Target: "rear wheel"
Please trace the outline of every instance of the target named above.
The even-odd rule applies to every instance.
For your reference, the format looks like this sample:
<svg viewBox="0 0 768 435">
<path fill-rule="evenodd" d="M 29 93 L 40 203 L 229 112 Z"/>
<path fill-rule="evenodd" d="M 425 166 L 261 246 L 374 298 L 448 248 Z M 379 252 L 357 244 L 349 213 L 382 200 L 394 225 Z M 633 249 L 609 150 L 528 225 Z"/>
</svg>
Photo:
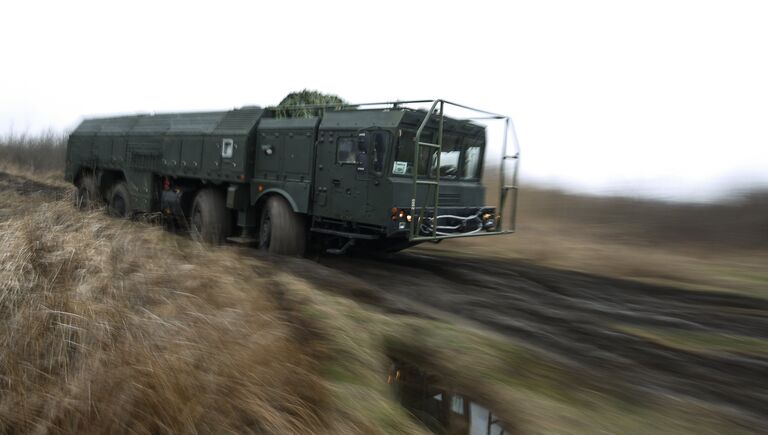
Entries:
<svg viewBox="0 0 768 435">
<path fill-rule="evenodd" d="M 110 195 L 108 207 L 108 212 L 110 216 L 121 218 L 129 218 L 132 214 L 133 210 L 130 197 L 128 190 L 127 185 L 123 180 L 113 186 Z"/>
<path fill-rule="evenodd" d="M 259 248 L 273 254 L 302 256 L 306 248 L 306 228 L 304 216 L 294 212 L 286 200 L 278 195 L 268 198 L 262 210 L 259 235 Z"/>
<path fill-rule="evenodd" d="M 193 202 L 190 217 L 190 228 L 193 239 L 209 243 L 222 244 L 231 233 L 231 216 L 229 211 L 226 207 L 226 199 L 221 191 L 214 189 L 203 189 L 197 193 Z"/>
<path fill-rule="evenodd" d="M 74 197 L 74 204 L 76 208 L 83 210 L 94 208 L 99 203 L 98 191 L 96 184 L 95 177 L 91 175 L 83 175 L 76 184 L 76 189 Z"/>
</svg>

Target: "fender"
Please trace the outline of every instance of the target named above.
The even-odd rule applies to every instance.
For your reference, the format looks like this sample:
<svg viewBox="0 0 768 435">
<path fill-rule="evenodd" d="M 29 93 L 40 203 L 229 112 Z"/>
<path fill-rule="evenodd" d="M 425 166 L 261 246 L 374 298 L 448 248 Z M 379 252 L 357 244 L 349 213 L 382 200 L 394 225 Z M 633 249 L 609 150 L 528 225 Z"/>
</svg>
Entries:
<svg viewBox="0 0 768 435">
<path fill-rule="evenodd" d="M 293 211 L 299 213 L 308 213 L 310 207 L 311 183 L 307 181 L 280 180 L 251 179 L 251 204 L 255 205 L 264 195 L 269 193 L 282 195 L 289 203 Z"/>
<path fill-rule="evenodd" d="M 64 180 L 71 183 L 76 184 L 83 175 L 87 173 L 97 177 L 99 176 L 99 169 L 92 165 L 87 165 L 81 164 L 76 166 L 73 166 L 69 169 L 65 169 L 65 173 Z"/>
<path fill-rule="evenodd" d="M 263 191 L 256 193 L 252 203 L 256 204 L 263 198 L 267 195 L 272 194 L 276 194 L 282 196 L 289 204 L 294 212 L 301 213 L 306 213 L 307 210 L 301 211 L 292 197 L 288 192 L 283 189 L 279 188 L 268 188 Z"/>
</svg>

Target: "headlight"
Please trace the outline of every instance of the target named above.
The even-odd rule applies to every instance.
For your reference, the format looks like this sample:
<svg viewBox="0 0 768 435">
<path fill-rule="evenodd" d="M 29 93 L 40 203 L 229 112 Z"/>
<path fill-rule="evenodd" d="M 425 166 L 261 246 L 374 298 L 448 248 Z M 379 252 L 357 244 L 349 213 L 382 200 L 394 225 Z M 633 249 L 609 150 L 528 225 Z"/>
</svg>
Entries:
<svg viewBox="0 0 768 435">
<path fill-rule="evenodd" d="M 496 224 L 495 214 L 489 213 L 485 212 L 487 213 L 483 213 L 482 218 L 482 225 L 484 229 L 489 231 L 495 228 Z"/>
<path fill-rule="evenodd" d="M 391 216 L 392 220 L 396 222 L 398 230 L 403 230 L 407 228 L 409 224 L 413 221 L 412 215 L 405 209 L 391 208 Z"/>
</svg>

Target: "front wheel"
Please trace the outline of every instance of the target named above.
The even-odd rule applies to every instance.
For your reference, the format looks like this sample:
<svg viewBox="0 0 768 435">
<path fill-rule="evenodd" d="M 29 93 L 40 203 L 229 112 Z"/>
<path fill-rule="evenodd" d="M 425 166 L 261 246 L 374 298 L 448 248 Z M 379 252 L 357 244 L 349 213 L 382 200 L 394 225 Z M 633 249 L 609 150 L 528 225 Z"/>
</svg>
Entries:
<svg viewBox="0 0 768 435">
<path fill-rule="evenodd" d="M 110 194 L 108 206 L 108 212 L 110 216 L 121 218 L 128 218 L 133 214 L 133 209 L 126 182 L 121 181 L 114 185 Z"/>
<path fill-rule="evenodd" d="M 267 199 L 266 203 L 262 209 L 259 236 L 259 248 L 272 254 L 302 256 L 306 251 L 306 227 L 304 215 L 294 212 L 286 200 L 278 196 L 273 196 Z"/>
</svg>

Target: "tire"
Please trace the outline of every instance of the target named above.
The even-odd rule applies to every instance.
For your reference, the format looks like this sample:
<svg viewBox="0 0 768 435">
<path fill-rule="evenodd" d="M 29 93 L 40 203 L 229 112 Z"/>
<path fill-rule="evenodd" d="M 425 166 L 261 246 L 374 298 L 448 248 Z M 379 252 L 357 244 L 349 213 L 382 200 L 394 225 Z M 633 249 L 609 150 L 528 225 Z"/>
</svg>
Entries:
<svg viewBox="0 0 768 435">
<path fill-rule="evenodd" d="M 270 196 L 262 209 L 259 234 L 259 248 L 272 254 L 299 256 L 304 255 L 307 241 L 305 219 L 304 215 L 295 213 L 285 199 L 279 196 Z"/>
<path fill-rule="evenodd" d="M 77 209 L 84 210 L 88 210 L 98 206 L 100 202 L 95 177 L 91 175 L 83 175 L 76 184 L 76 188 L 74 196 L 74 204 Z"/>
<path fill-rule="evenodd" d="M 133 214 L 133 209 L 130 196 L 126 182 L 120 181 L 113 186 L 109 195 L 108 214 L 113 217 L 122 218 L 130 218 Z"/>
<path fill-rule="evenodd" d="M 230 212 L 226 207 L 226 199 L 221 191 L 214 189 L 204 189 L 199 191 L 196 195 L 192 205 L 189 222 L 190 226 L 190 232 L 193 239 L 198 241 L 215 244 L 219 244 L 224 243 L 226 239 L 231 233 L 232 221 Z"/>
</svg>

